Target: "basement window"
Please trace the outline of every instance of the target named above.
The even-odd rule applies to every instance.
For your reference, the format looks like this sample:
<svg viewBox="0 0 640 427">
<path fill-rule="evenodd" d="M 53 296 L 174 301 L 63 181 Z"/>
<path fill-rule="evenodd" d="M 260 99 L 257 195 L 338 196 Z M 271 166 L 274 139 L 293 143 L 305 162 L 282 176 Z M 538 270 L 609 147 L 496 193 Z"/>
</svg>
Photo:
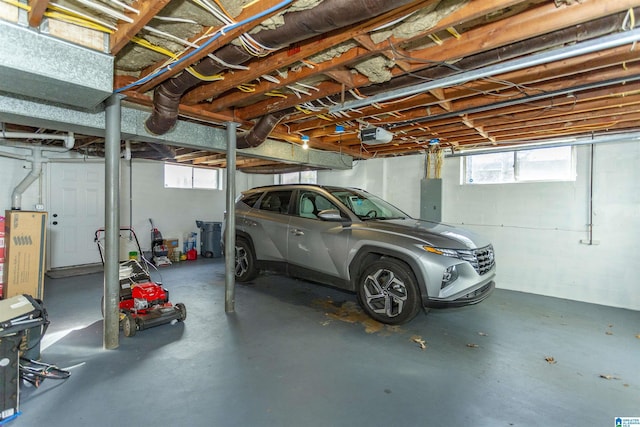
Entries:
<svg viewBox="0 0 640 427">
<path fill-rule="evenodd" d="M 557 181 L 574 181 L 576 177 L 575 150 L 570 146 L 558 147 L 486 154 L 472 155 L 464 158 L 463 171 L 463 184 L 488 184 Z"/>
<path fill-rule="evenodd" d="M 220 170 L 216 169 L 194 168 L 196 167 L 170 164 L 164 164 L 164 188 L 206 189 L 215 190 L 221 190 Z"/>
<path fill-rule="evenodd" d="M 277 181 L 276 184 L 294 184 L 298 183 L 305 184 L 317 184 L 317 171 L 313 170 L 311 171 L 305 171 L 279 174 L 276 178 Z"/>
</svg>

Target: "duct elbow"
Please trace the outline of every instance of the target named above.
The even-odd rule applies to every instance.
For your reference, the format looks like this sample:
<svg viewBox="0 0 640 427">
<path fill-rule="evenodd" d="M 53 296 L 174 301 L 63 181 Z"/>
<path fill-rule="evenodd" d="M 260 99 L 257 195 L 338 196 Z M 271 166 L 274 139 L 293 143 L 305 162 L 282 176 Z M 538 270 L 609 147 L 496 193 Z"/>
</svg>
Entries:
<svg viewBox="0 0 640 427">
<path fill-rule="evenodd" d="M 247 133 L 238 138 L 235 146 L 240 149 L 256 147 L 262 144 L 286 114 L 282 113 L 274 113 L 261 117 L 254 127 Z"/>
<path fill-rule="evenodd" d="M 163 135 L 172 129 L 176 124 L 178 117 L 178 110 L 182 93 L 175 93 L 168 90 L 166 85 L 160 85 L 154 92 L 153 106 L 153 111 L 150 117 L 146 120 L 145 124 L 146 130 L 155 135 Z"/>
</svg>

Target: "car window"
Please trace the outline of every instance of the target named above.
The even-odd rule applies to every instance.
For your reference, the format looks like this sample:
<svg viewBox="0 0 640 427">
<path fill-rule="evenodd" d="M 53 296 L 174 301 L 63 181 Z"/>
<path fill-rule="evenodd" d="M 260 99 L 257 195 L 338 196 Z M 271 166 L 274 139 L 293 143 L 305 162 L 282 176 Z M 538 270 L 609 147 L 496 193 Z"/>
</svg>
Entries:
<svg viewBox="0 0 640 427">
<path fill-rule="evenodd" d="M 330 190 L 331 194 L 340 200 L 346 207 L 363 220 L 370 219 L 389 219 L 404 218 L 408 216 L 397 208 L 385 201 L 371 194 L 359 190 L 339 189 Z"/>
<path fill-rule="evenodd" d="M 338 207 L 322 195 L 314 192 L 304 191 L 300 191 L 298 199 L 297 210 L 297 215 L 301 217 L 310 218 L 318 218 L 318 213 L 324 210 L 333 209 L 340 211 Z"/>
<path fill-rule="evenodd" d="M 261 192 L 254 192 L 256 193 L 244 194 L 242 196 L 241 201 L 250 207 L 253 207 L 258 200 L 262 194 Z"/>
<path fill-rule="evenodd" d="M 288 213 L 291 195 L 292 191 L 272 191 L 265 194 L 260 203 L 259 209 L 264 210 L 285 214 Z"/>
</svg>

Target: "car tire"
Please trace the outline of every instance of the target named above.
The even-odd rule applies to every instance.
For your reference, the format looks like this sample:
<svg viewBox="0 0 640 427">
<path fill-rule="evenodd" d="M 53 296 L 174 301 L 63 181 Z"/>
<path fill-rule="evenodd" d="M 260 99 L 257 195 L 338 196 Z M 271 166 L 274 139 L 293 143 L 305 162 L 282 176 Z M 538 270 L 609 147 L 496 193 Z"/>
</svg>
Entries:
<svg viewBox="0 0 640 427">
<path fill-rule="evenodd" d="M 244 239 L 240 238 L 236 240 L 235 251 L 235 277 L 238 282 L 246 282 L 255 278 L 258 274 L 258 270 L 256 266 L 255 256 L 251 244 Z"/>
<path fill-rule="evenodd" d="M 391 258 L 383 258 L 374 262 L 365 268 L 357 283 L 357 292 L 359 303 L 368 315 L 381 323 L 397 325 L 405 323 L 413 319 L 420 310 L 420 296 L 414 275 L 408 266 L 401 261 Z"/>
</svg>

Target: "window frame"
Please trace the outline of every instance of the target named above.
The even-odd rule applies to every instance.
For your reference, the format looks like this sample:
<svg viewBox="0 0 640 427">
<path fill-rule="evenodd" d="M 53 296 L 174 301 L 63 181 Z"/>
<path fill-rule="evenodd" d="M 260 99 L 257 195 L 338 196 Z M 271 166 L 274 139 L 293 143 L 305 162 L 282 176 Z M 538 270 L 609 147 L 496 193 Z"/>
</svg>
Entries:
<svg viewBox="0 0 640 427">
<path fill-rule="evenodd" d="M 189 165 L 185 165 L 170 163 L 163 163 L 163 183 L 165 189 L 202 190 L 212 191 L 219 191 L 223 190 L 222 175 L 221 170 L 216 168 L 200 168 Z M 191 179 L 190 180 L 190 186 L 179 186 L 171 185 L 171 183 L 167 183 L 167 168 L 181 168 L 185 170 L 190 170 Z M 202 171 L 211 171 L 215 173 L 215 186 L 210 187 L 204 186 L 196 186 L 195 170 Z M 189 174 L 185 173 L 185 177 Z"/>
<path fill-rule="evenodd" d="M 494 153 L 471 154 L 462 158 L 460 180 L 462 185 L 484 185 L 507 184 L 541 183 L 562 182 L 574 182 L 577 178 L 577 155 L 575 146 L 544 147 L 525 149 L 516 149 L 508 151 L 501 150 Z M 559 149 L 557 148 L 570 148 L 568 159 L 569 163 L 567 168 L 561 176 L 553 176 L 546 178 L 538 178 L 534 179 L 528 178 L 523 178 L 523 168 L 528 163 L 519 157 L 519 154 L 541 150 Z M 513 180 L 501 180 L 473 182 L 473 178 L 469 176 L 473 171 L 473 163 L 469 164 L 474 157 L 499 154 L 503 155 L 507 154 L 511 154 L 511 173 L 513 176 Z M 557 157 L 562 160 L 567 158 Z M 503 177 L 504 173 L 499 176 Z"/>
</svg>

